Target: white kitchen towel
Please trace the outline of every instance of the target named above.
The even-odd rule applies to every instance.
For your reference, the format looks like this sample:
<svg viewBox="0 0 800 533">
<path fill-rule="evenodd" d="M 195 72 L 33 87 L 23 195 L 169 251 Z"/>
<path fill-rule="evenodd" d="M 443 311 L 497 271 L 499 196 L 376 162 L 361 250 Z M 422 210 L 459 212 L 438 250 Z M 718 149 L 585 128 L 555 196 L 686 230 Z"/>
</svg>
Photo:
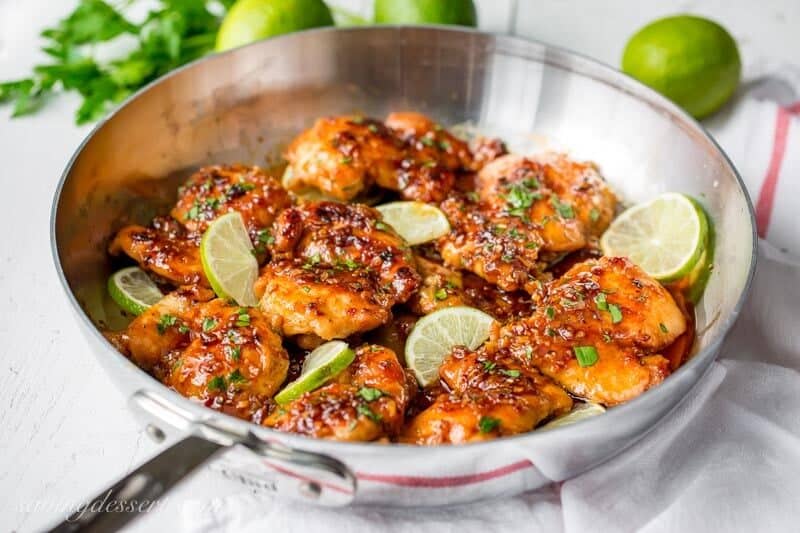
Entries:
<svg viewBox="0 0 800 533">
<path fill-rule="evenodd" d="M 193 532 L 330 531 L 444 532 L 499 531 L 644 531 L 649 532 L 672 531 L 797 531 L 800 523 L 800 233 L 796 219 L 800 194 L 800 70 L 774 65 L 745 84 L 737 100 L 706 124 L 742 174 L 755 206 L 759 236 L 759 261 L 751 295 L 717 362 L 686 401 L 642 441 L 606 463 L 574 479 L 521 496 L 443 509 L 322 509 L 270 499 L 265 501 L 245 492 L 225 498 L 188 502 L 184 509 L 184 530 Z"/>
</svg>

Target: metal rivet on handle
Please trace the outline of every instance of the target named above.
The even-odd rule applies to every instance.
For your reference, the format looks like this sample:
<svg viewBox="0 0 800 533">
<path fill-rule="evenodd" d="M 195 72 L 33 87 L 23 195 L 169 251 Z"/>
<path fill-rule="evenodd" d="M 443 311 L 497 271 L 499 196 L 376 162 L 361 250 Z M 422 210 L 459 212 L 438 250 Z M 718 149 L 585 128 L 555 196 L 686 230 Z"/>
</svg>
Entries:
<svg viewBox="0 0 800 533">
<path fill-rule="evenodd" d="M 165 440 L 166 436 L 163 430 L 152 424 L 148 424 L 145 429 L 146 432 L 151 439 L 157 443 L 159 443 Z"/>
<path fill-rule="evenodd" d="M 316 482 L 311 481 L 307 481 L 300 484 L 299 489 L 298 489 L 301 495 L 308 499 L 314 500 L 318 500 L 320 498 L 322 490 L 321 486 Z"/>
</svg>

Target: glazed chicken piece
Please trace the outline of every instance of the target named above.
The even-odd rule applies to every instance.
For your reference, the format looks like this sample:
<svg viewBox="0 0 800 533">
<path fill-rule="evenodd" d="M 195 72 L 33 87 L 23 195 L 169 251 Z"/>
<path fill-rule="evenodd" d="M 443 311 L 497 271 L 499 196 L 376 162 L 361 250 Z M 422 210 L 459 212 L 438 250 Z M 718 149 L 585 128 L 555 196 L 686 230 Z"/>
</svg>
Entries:
<svg viewBox="0 0 800 533">
<path fill-rule="evenodd" d="M 376 182 L 393 182 L 400 162 L 403 158 L 403 143 L 381 122 L 356 116 L 321 118 L 309 129 L 300 134 L 288 147 L 285 156 L 289 163 L 283 182 L 290 190 L 299 191 L 310 187 L 338 200 L 347 201 L 366 191 Z"/>
<path fill-rule="evenodd" d="M 181 222 L 191 232 L 204 232 L 212 221 L 223 214 L 234 211 L 239 212 L 254 243 L 258 245 L 262 232 L 271 226 L 279 212 L 291 206 L 291 200 L 287 191 L 283 189 L 278 181 L 259 168 L 240 165 L 206 166 L 191 176 L 179 189 L 178 201 L 171 212 L 172 217 Z"/>
<path fill-rule="evenodd" d="M 500 321 L 505 321 L 513 317 L 530 316 L 532 309 L 531 296 L 523 291 L 507 292 L 473 274 L 452 269 L 430 259 L 420 256 L 416 256 L 417 269 L 422 277 L 421 287 L 408 302 L 409 309 L 417 315 L 422 316 L 443 308 L 457 306 L 468 306 L 477 308 L 491 315 Z"/>
<path fill-rule="evenodd" d="M 272 240 L 268 229 L 279 212 L 292 205 L 288 194 L 275 179 L 267 175 L 257 167 L 233 165 L 204 167 L 190 177 L 184 185 L 180 187 L 178 200 L 171 212 L 172 217 L 156 217 L 150 227 L 133 225 L 122 228 L 109 244 L 109 253 L 113 255 L 124 253 L 136 261 L 141 267 L 176 285 L 200 284 L 208 286 L 200 260 L 199 245 L 202 234 L 213 220 L 227 212 L 236 211 L 241 214 L 256 249 L 262 259 L 266 243 Z"/>
<path fill-rule="evenodd" d="M 280 215 L 273 228 L 275 241 L 271 248 L 273 259 L 263 270 L 257 286 L 258 294 L 264 293 L 259 306 L 274 319 L 274 326 L 288 336 L 312 334 L 326 340 L 342 338 L 377 327 L 391 319 L 391 306 L 407 301 L 419 286 L 420 278 L 415 269 L 414 259 L 408 246 L 390 227 L 381 222 L 381 213 L 365 205 L 330 202 L 314 202 L 286 210 Z"/>
<path fill-rule="evenodd" d="M 523 290 L 534 291 L 542 267 L 539 263 L 539 249 L 543 243 L 539 233 L 517 217 L 495 213 L 482 202 L 475 202 L 454 195 L 442 203 L 441 207 L 450 222 L 452 231 L 437 241 L 437 247 L 445 264 L 453 268 L 468 270 L 505 291 Z"/>
<path fill-rule="evenodd" d="M 289 164 L 284 182 L 291 190 L 300 191 L 312 187 L 335 199 L 348 201 L 367 191 L 374 185 L 398 192 L 406 199 L 428 202 L 442 201 L 455 184 L 457 172 L 471 169 L 472 157 L 467 145 L 420 113 L 392 113 L 384 124 L 376 120 L 355 116 L 333 117 L 318 120 L 313 127 L 299 135 L 291 144 L 285 154 Z"/>
<path fill-rule="evenodd" d="M 216 298 L 210 290 L 195 286 L 178 288 L 133 320 L 124 332 L 111 335 L 111 340 L 139 366 L 152 373 L 162 382 L 186 397 L 202 401 L 205 405 L 242 418 L 258 422 L 268 401 L 285 380 L 290 361 L 280 338 L 272 329 L 267 319 L 258 309 L 238 307 L 225 300 Z"/>
<path fill-rule="evenodd" d="M 670 372 L 669 361 L 659 353 L 687 329 L 686 319 L 668 291 L 625 257 L 604 257 L 575 265 L 563 277 L 545 286 L 545 294 L 533 316 L 504 325 L 488 349 L 498 353 L 508 353 L 524 364 L 532 366 L 553 379 L 575 396 L 610 406 L 630 400 L 662 381 Z M 578 352 L 583 352 L 584 361 L 579 361 Z"/>
<path fill-rule="evenodd" d="M 439 368 L 440 377 L 450 391 L 435 398 L 431 406 L 424 410 L 411 420 L 400 437 L 400 441 L 424 445 L 457 444 L 486 440 L 530 431 L 547 419 L 567 413 L 572 408 L 572 399 L 560 387 L 534 369 L 505 354 L 491 353 L 482 350 L 472 351 L 458 346 Z"/>
<path fill-rule="evenodd" d="M 150 227 L 134 225 L 123 227 L 109 244 L 109 252 L 112 256 L 124 253 L 136 261 L 142 269 L 152 272 L 162 278 L 177 285 L 199 284 L 208 286 L 201 264 L 199 250 L 200 234 L 186 231 L 184 227 L 176 221 L 168 217 L 156 217 Z"/>
<path fill-rule="evenodd" d="M 349 441 L 372 441 L 383 437 L 397 435 L 403 423 L 405 410 L 415 390 L 413 381 L 409 380 L 395 353 L 384 346 L 366 344 L 357 349 L 354 362 L 331 382 L 316 390 L 307 393 L 286 405 L 275 409 L 265 420 L 264 425 L 275 429 L 327 439 Z"/>
</svg>

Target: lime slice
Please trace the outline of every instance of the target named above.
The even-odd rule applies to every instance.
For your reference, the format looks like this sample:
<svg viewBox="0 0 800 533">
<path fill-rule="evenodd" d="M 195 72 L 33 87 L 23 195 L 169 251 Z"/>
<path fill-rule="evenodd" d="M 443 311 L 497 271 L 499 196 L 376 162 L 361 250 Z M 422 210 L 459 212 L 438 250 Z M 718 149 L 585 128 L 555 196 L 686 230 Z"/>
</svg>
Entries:
<svg viewBox="0 0 800 533">
<path fill-rule="evenodd" d="M 330 341 L 318 347 L 307 356 L 303 365 L 301 375 L 281 390 L 274 398 L 277 403 L 282 405 L 291 402 L 305 393 L 318 388 L 349 366 L 355 358 L 355 353 L 344 341 Z"/>
<path fill-rule="evenodd" d="M 550 422 L 541 427 L 540 429 L 550 429 L 564 426 L 605 413 L 606 409 L 601 405 L 593 403 L 584 403 L 578 404 L 569 413 Z"/>
<path fill-rule="evenodd" d="M 701 206 L 688 196 L 677 193 L 666 193 L 648 202 L 631 207 L 614 220 L 602 237 L 600 243 L 603 253 L 608 256 L 620 256 L 627 257 L 655 279 L 664 282 L 677 280 L 690 273 L 702 255 L 708 239 L 708 222 Z"/>
<path fill-rule="evenodd" d="M 411 245 L 416 245 L 431 241 L 449 233 L 450 225 L 444 213 L 436 207 L 421 202 L 407 201 L 400 201 L 376 206 L 377 210 L 383 215 L 384 222 L 392 226 L 397 232 L 402 237 Z"/>
<path fill-rule="evenodd" d="M 138 267 L 129 267 L 118 271 L 111 276 L 108 281 L 108 291 L 112 299 L 125 311 L 135 315 L 139 315 L 162 298 L 163 294 L 147 274 Z"/>
<path fill-rule="evenodd" d="M 455 346 L 465 346 L 470 349 L 476 349 L 488 339 L 494 319 L 490 315 L 470 307 L 458 306 L 439 310 L 425 316 L 416 322 L 406 342 L 405 349 L 406 366 L 413 371 L 419 383 L 424 387 L 438 381 L 438 367 Z"/>
<path fill-rule="evenodd" d="M 218 218 L 211 223 L 202 238 L 200 246 L 200 256 L 204 272 L 216 294 L 221 298 L 232 299 L 242 306 L 256 306 L 257 302 L 253 287 L 258 274 L 258 263 L 253 254 L 253 246 L 240 214 L 236 212 L 231 212 Z"/>
</svg>

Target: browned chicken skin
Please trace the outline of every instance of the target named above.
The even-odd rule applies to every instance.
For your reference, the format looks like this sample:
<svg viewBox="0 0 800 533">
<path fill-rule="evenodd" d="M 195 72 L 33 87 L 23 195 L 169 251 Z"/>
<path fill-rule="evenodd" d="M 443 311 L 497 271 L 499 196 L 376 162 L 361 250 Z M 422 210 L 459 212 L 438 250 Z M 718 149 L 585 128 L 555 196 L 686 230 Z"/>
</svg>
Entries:
<svg viewBox="0 0 800 533">
<path fill-rule="evenodd" d="M 370 441 L 397 434 L 403 425 L 405 410 L 415 389 L 392 350 L 378 345 L 364 345 L 357 349 L 355 361 L 330 383 L 316 390 L 307 393 L 285 406 L 276 408 L 263 424 L 284 431 L 303 434 L 319 438 L 352 441 Z"/>
<path fill-rule="evenodd" d="M 546 419 L 566 413 L 572 406 L 572 400 L 560 387 L 534 369 L 507 355 L 482 351 L 472 351 L 462 348 L 455 348 L 453 352 L 442 364 L 439 370 L 440 376 L 451 392 L 439 395 L 430 406 L 411 420 L 400 437 L 400 441 L 424 445 L 457 444 L 485 440 L 529 431 Z"/>
<path fill-rule="evenodd" d="M 284 183 L 292 190 L 299 191 L 311 187 L 335 199 L 346 201 L 366 192 L 374 185 L 398 192 L 406 199 L 428 202 L 442 201 L 455 184 L 458 171 L 472 169 L 472 157 L 468 146 L 428 118 L 418 113 L 391 113 L 385 124 L 373 119 L 356 116 L 331 117 L 318 120 L 312 127 L 299 135 L 287 149 L 286 158 L 289 162 Z"/>
<path fill-rule="evenodd" d="M 199 246 L 201 236 L 211 222 L 224 213 L 235 211 L 241 214 L 256 249 L 263 260 L 266 245 L 272 238 L 268 230 L 279 212 L 290 206 L 291 202 L 289 195 L 276 180 L 258 168 L 238 165 L 204 167 L 191 176 L 179 190 L 179 197 L 171 213 L 172 217 L 156 217 L 150 227 L 134 225 L 122 228 L 110 243 L 109 252 L 113 255 L 124 253 L 132 258 L 143 268 L 176 285 L 199 284 L 208 286 L 200 261 Z"/>
<path fill-rule="evenodd" d="M 204 167 L 190 177 L 180 189 L 177 203 L 171 212 L 172 217 L 181 222 L 190 231 L 203 233 L 210 223 L 222 214 L 234 211 L 240 213 L 253 242 L 258 245 L 259 232 L 269 228 L 279 213 L 291 205 L 290 197 L 277 180 L 257 167 L 239 165 Z"/>
<path fill-rule="evenodd" d="M 256 308 L 242 308 L 215 297 L 210 290 L 198 287 L 182 287 L 169 294 L 130 323 L 126 332 L 112 335 L 112 341 L 126 353 L 136 364 L 151 372 L 161 381 L 184 396 L 204 402 L 208 406 L 247 419 L 258 421 L 271 396 L 276 393 L 286 377 L 289 360 L 280 338 L 272 329 L 264 315 Z"/>
<path fill-rule="evenodd" d="M 201 235 L 187 231 L 184 227 L 169 217 L 156 217 L 150 227 L 134 225 L 123 227 L 109 244 L 109 252 L 112 256 L 124 253 L 136 261 L 140 267 L 157 275 L 165 280 L 178 285 L 200 284 L 208 286 L 200 261 L 199 244 Z"/>
<path fill-rule="evenodd" d="M 259 283 L 259 292 L 263 292 L 260 307 L 273 317 L 276 326 L 287 336 L 313 334 L 323 339 L 345 338 L 355 333 L 370 330 L 390 320 L 392 305 L 407 301 L 416 290 L 420 282 L 409 247 L 390 227 L 382 223 L 380 213 L 365 205 L 328 202 L 314 202 L 283 211 L 274 227 L 275 242 L 271 247 L 274 260 L 263 269 Z"/>
<path fill-rule="evenodd" d="M 561 278 L 545 286 L 545 294 L 532 317 L 512 322 L 502 327 L 488 349 L 500 353 L 508 353 L 523 363 L 534 367 L 553 379 L 575 396 L 606 405 L 613 405 L 630 400 L 663 380 L 670 373 L 668 360 L 657 353 L 684 332 L 687 326 L 684 316 L 670 294 L 660 285 L 627 259 L 604 257 L 577 264 Z M 596 352 L 597 361 L 582 367 L 574 349 L 588 346 Z"/>
</svg>

